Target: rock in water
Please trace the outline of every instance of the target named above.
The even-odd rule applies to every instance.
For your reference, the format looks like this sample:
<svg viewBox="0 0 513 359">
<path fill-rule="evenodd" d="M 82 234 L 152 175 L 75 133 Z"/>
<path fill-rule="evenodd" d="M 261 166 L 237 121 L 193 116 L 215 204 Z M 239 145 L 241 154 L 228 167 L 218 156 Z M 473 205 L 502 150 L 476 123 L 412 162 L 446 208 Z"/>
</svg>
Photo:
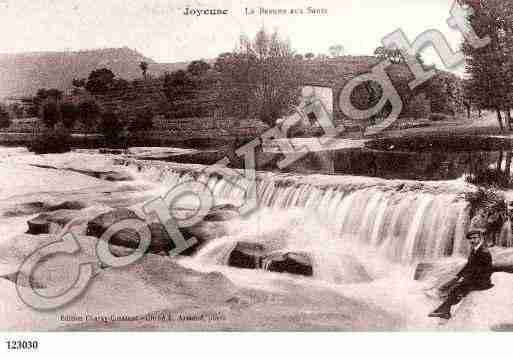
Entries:
<svg viewBox="0 0 513 359">
<path fill-rule="evenodd" d="M 416 268 L 415 271 L 414 276 L 414 280 L 417 281 L 425 279 L 432 270 L 433 272 L 434 267 L 434 263 L 419 263 Z"/>
<path fill-rule="evenodd" d="M 208 242 L 214 239 L 228 235 L 228 231 L 225 222 L 241 217 L 236 206 L 229 204 L 225 204 L 212 207 L 207 215 L 198 223 L 190 227 L 182 227 L 180 230 L 186 240 L 194 236 L 198 241 L 197 245 L 188 249 L 181 254 L 185 255 L 191 255 L 195 253 Z"/>
<path fill-rule="evenodd" d="M 311 260 L 307 254 L 303 253 L 298 253 L 291 252 L 283 254 L 278 253 L 270 255 L 262 259 L 262 268 L 272 272 L 287 273 L 306 276 L 313 276 L 313 269 Z"/>
<path fill-rule="evenodd" d="M 143 221 L 134 211 L 126 208 L 120 208 L 114 210 L 107 213 L 102 214 L 89 222 L 87 228 L 87 235 L 93 236 L 99 238 L 112 226 L 117 223 L 124 220 L 139 220 Z"/>
<path fill-rule="evenodd" d="M 33 235 L 55 233 L 79 215 L 80 211 L 78 210 L 73 210 L 61 209 L 63 210 L 52 211 L 54 212 L 43 213 L 27 222 L 28 226 L 28 234 L 35 234 Z"/>
<path fill-rule="evenodd" d="M 98 178 L 108 181 L 114 182 L 123 181 L 131 181 L 134 179 L 130 174 L 126 172 L 121 172 L 110 171 L 106 172 L 98 173 Z"/>
<path fill-rule="evenodd" d="M 234 247 L 229 256 L 228 261 L 229 266 L 246 269 L 262 269 L 273 272 L 296 274 L 296 275 L 313 276 L 313 269 L 312 262 L 308 254 L 291 252 L 286 253 L 276 252 L 271 252 L 265 248 L 265 246 L 259 243 L 242 242 L 238 242 Z"/>
<path fill-rule="evenodd" d="M 170 237 L 168 233 L 163 225 L 159 223 L 152 223 L 149 225 L 151 236 L 151 242 L 149 250 L 153 253 L 165 252 L 169 252 L 172 248 L 172 242 Z"/>
<path fill-rule="evenodd" d="M 42 234 L 46 234 L 50 233 L 50 222 L 47 221 L 46 217 L 39 216 L 35 218 L 28 221 L 27 220 L 28 228 L 28 234 L 37 235 Z"/>
<path fill-rule="evenodd" d="M 265 248 L 262 244 L 254 243 L 238 242 L 234 248 L 231 252 L 228 261 L 228 265 L 234 267 L 248 269 L 262 269 L 261 261 L 265 253 Z"/>
<path fill-rule="evenodd" d="M 105 232 L 115 224 L 127 220 L 137 220 L 144 224 L 144 220 L 137 215 L 134 211 L 126 208 L 120 208 L 100 215 L 88 222 L 87 226 L 86 235 L 101 238 Z M 128 226 L 120 230 L 112 235 L 109 239 L 110 244 L 134 249 L 138 248 L 140 239 L 137 230 Z"/>
<path fill-rule="evenodd" d="M 202 245 L 211 239 L 218 238 L 227 234 L 227 231 L 222 222 L 238 217 L 238 212 L 235 207 L 229 205 L 214 207 L 202 221 L 190 227 L 179 229 L 186 240 L 194 236 L 199 244 L 181 253 L 183 255 L 191 255 Z M 124 220 L 133 220 L 144 221 L 135 211 L 125 208 L 121 208 L 102 214 L 87 223 L 87 235 L 99 238 L 114 224 Z M 148 225 L 151 233 L 151 242 L 149 251 L 155 253 L 168 252 L 174 248 L 173 242 L 163 224 L 157 222 L 153 222 Z M 138 248 L 140 239 L 136 229 L 129 228 L 125 228 L 114 234 L 110 239 L 110 243 L 116 245 L 131 248 Z"/>
<path fill-rule="evenodd" d="M 225 205 L 220 205 L 212 207 L 207 215 L 203 219 L 203 221 L 212 222 L 217 222 L 228 221 L 239 217 L 240 215 L 239 211 L 237 207 L 231 204 L 223 204 Z"/>
</svg>

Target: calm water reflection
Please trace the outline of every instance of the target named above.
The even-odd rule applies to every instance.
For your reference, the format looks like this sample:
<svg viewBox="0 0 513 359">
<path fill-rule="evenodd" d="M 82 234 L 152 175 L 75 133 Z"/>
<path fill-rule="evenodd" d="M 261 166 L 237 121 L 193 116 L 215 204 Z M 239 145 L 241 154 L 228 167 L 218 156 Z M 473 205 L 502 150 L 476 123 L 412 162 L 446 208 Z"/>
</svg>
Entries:
<svg viewBox="0 0 513 359">
<path fill-rule="evenodd" d="M 342 174 L 368 176 L 390 179 L 435 180 L 450 180 L 457 179 L 463 176 L 471 178 L 483 178 L 487 176 L 504 177 L 509 179 L 512 155 L 511 151 L 483 151 L 461 152 L 403 152 L 368 150 L 353 150 L 340 152 L 321 152 L 308 154 L 302 159 L 291 166 L 288 170 L 306 173 Z"/>
<path fill-rule="evenodd" d="M 306 154 L 303 158 L 284 170 L 288 172 L 311 173 L 339 174 L 378 177 L 388 179 L 400 179 L 433 181 L 452 180 L 463 178 L 472 183 L 482 185 L 493 185 L 505 188 L 513 188 L 513 183 L 511 175 L 512 153 L 513 149 L 510 138 L 474 137 L 444 137 L 396 139 L 377 140 L 367 144 L 367 148 L 351 150 L 327 151 Z M 260 168 L 268 170 L 278 170 L 276 157 L 269 154 L 262 154 L 265 159 L 258 162 L 269 162 Z"/>
</svg>

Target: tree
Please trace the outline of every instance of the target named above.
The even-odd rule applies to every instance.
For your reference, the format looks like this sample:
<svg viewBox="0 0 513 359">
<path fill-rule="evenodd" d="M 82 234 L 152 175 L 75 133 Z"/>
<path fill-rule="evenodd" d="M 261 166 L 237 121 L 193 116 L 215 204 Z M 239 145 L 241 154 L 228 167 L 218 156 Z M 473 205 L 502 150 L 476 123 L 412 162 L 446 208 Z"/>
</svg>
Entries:
<svg viewBox="0 0 513 359">
<path fill-rule="evenodd" d="M 315 54 L 311 52 L 309 52 L 305 54 L 304 57 L 308 60 L 312 60 L 315 56 Z"/>
<path fill-rule="evenodd" d="M 29 109 L 29 115 L 33 117 L 37 117 L 40 115 L 41 111 L 45 104 L 51 103 L 55 104 L 57 108 L 57 112 L 60 112 L 58 105 L 62 99 L 63 92 L 55 88 L 51 89 L 47 89 L 43 88 L 37 91 L 36 95 L 33 99 L 33 105 Z"/>
<path fill-rule="evenodd" d="M 37 91 L 36 95 L 33 99 L 33 106 L 30 107 L 29 112 L 30 116 L 34 117 L 38 117 L 40 113 L 41 107 L 43 103 L 47 98 L 47 90 L 43 88 Z"/>
<path fill-rule="evenodd" d="M 462 100 L 467 112 L 467 118 L 470 119 L 471 115 L 472 106 L 476 104 L 477 103 L 477 99 L 473 97 L 475 95 L 474 94 L 472 90 L 472 84 L 468 79 L 464 79 L 463 81 L 462 79 L 463 94 L 463 98 Z"/>
<path fill-rule="evenodd" d="M 81 123 L 86 129 L 90 129 L 96 126 L 98 119 L 100 115 L 100 110 L 97 104 L 93 101 L 86 101 L 80 103 L 78 107 L 79 118 L 78 118 Z"/>
<path fill-rule="evenodd" d="M 34 99 L 34 101 L 37 105 L 41 105 L 45 100 L 51 100 L 54 102 L 58 102 L 62 99 L 63 95 L 63 91 L 54 88 L 50 89 L 47 89 L 43 88 L 38 90 Z"/>
<path fill-rule="evenodd" d="M 513 14 L 510 6 L 505 2 L 497 0 L 482 1 L 478 4 L 462 0 L 463 3 L 473 7 L 473 14 L 469 15 L 468 21 L 478 36 L 482 38 L 489 36 L 491 41 L 487 46 L 477 48 L 466 42 L 462 43 L 462 50 L 466 57 L 466 69 L 470 77 L 465 97 L 474 99 L 474 103 L 480 109 L 495 111 L 500 128 L 504 129 L 501 112 L 505 110 L 508 121 L 508 126 L 511 130 L 509 118 L 510 110 L 513 106 L 513 63 L 512 59 L 513 37 L 512 33 L 513 21 Z"/>
<path fill-rule="evenodd" d="M 294 58 L 294 54 L 288 41 L 281 40 L 277 32 L 268 34 L 263 27 L 252 40 L 241 37 L 237 50 L 229 56 L 225 56 L 222 60 L 218 59 L 218 67 L 222 69 L 219 90 L 219 101 L 225 113 L 240 117 L 256 117 L 273 127 L 278 118 L 290 113 L 298 103 L 300 98 L 301 70 L 300 65 Z"/>
<path fill-rule="evenodd" d="M 76 123 L 79 118 L 80 114 L 79 108 L 75 105 L 72 103 L 63 103 L 60 107 L 62 122 L 65 128 L 70 129 L 72 129 Z"/>
<path fill-rule="evenodd" d="M 344 48 L 342 45 L 338 44 L 337 45 L 333 45 L 329 47 L 329 52 L 332 57 L 337 57 L 342 56 L 344 52 Z"/>
<path fill-rule="evenodd" d="M 188 65 L 187 70 L 187 72 L 194 76 L 202 76 L 206 74 L 211 67 L 208 63 L 203 60 L 195 60 L 197 61 L 193 61 Z"/>
<path fill-rule="evenodd" d="M 33 103 L 28 107 L 27 111 L 27 115 L 30 117 L 38 117 L 39 115 L 39 106 L 36 102 L 35 98 L 34 97 Z"/>
<path fill-rule="evenodd" d="M 134 132 L 147 131 L 153 128 L 153 122 L 154 114 L 153 110 L 149 107 L 137 111 L 136 118 L 131 121 L 128 128 L 129 132 Z"/>
<path fill-rule="evenodd" d="M 46 104 L 43 108 L 43 112 L 42 121 L 47 127 L 51 129 L 55 128 L 56 124 L 60 122 L 61 120 L 61 115 L 60 110 L 58 105 L 52 102 Z"/>
<path fill-rule="evenodd" d="M 139 66 L 142 71 L 143 77 L 145 80 L 147 77 L 147 72 L 149 64 L 145 61 L 141 61 L 143 62 L 140 62 Z"/>
<path fill-rule="evenodd" d="M 86 88 L 90 93 L 94 94 L 98 94 L 107 92 L 112 86 L 114 81 L 115 76 L 113 72 L 106 68 L 101 68 L 103 69 L 98 69 L 91 72 L 89 76 L 86 84 Z"/>
<path fill-rule="evenodd" d="M 187 97 L 194 88 L 194 82 L 190 77 L 188 73 L 183 70 L 179 70 L 171 73 L 166 73 L 164 79 L 164 92 L 168 99 L 173 100 L 179 98 L 183 98 Z"/>
<path fill-rule="evenodd" d="M 107 112 L 102 114 L 100 123 L 98 128 L 100 132 L 104 137 L 107 145 L 111 146 L 115 146 L 120 144 L 121 140 L 125 135 L 125 126 L 123 122 L 115 112 Z"/>
<path fill-rule="evenodd" d="M 226 66 L 229 66 L 230 62 L 234 55 L 232 52 L 224 52 L 226 53 L 222 53 L 217 57 L 213 67 L 216 72 L 222 73 L 226 71 Z"/>
<path fill-rule="evenodd" d="M 11 124 L 9 113 L 2 107 L 0 105 L 0 128 L 6 128 L 10 126 Z"/>
<path fill-rule="evenodd" d="M 21 106 L 17 103 L 13 103 L 10 107 L 10 109 L 14 115 L 15 118 L 22 118 L 24 115 L 24 110 L 22 106 Z"/>
</svg>

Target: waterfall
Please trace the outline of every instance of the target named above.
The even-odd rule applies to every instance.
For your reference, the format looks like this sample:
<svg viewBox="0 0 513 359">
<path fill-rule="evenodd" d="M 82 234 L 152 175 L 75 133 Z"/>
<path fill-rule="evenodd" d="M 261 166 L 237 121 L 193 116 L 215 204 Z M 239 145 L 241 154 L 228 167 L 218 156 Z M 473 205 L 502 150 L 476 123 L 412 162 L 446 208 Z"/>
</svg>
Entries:
<svg viewBox="0 0 513 359">
<path fill-rule="evenodd" d="M 444 256 L 463 255 L 468 250 L 464 237 L 469 224 L 469 206 L 460 193 L 448 191 L 424 191 L 411 187 L 379 185 L 373 183 L 357 186 L 353 184 L 349 185 L 347 180 L 342 184 L 320 185 L 293 180 L 294 176 L 268 173 L 264 176 L 257 177 L 256 186 L 257 199 L 260 207 L 272 209 L 289 209 L 302 208 L 309 213 L 314 213 L 340 238 L 351 238 L 361 244 L 374 247 L 390 260 L 399 263 L 411 263 L 422 260 L 436 259 Z M 161 168 L 150 165 L 131 166 L 141 179 L 161 183 L 168 188 L 185 181 L 195 180 L 204 182 L 212 192 L 217 203 L 230 202 L 239 205 L 244 202 L 244 192 L 235 181 L 216 175 L 209 175 L 186 166 Z"/>
</svg>

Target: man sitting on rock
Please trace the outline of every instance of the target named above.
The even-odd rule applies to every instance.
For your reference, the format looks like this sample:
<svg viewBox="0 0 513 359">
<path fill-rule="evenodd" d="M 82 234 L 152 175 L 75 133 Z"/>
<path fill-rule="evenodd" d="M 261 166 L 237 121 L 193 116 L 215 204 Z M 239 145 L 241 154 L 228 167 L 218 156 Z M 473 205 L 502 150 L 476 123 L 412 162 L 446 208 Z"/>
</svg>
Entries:
<svg viewBox="0 0 513 359">
<path fill-rule="evenodd" d="M 493 287 L 490 278 L 493 272 L 492 267 L 492 258 L 484 239 L 485 231 L 481 229 L 475 229 L 468 232 L 467 239 L 469 239 L 471 247 L 471 252 L 467 263 L 462 270 L 458 273 L 456 277 L 441 288 L 442 291 L 449 291 L 447 298 L 436 310 L 429 314 L 430 317 L 437 317 L 447 319 L 451 319 L 451 307 L 459 302 L 472 291 L 486 290 Z"/>
</svg>

